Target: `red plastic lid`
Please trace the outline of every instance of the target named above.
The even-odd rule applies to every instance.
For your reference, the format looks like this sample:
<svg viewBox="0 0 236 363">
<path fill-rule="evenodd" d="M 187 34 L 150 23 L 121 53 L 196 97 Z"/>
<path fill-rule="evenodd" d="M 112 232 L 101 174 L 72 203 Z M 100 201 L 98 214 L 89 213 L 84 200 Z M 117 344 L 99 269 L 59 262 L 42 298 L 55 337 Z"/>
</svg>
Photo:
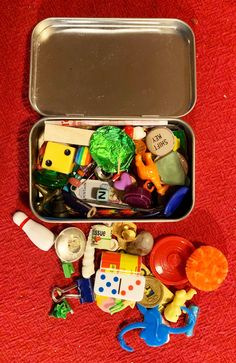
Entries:
<svg viewBox="0 0 236 363">
<path fill-rule="evenodd" d="M 185 284 L 188 280 L 185 271 L 186 264 L 187 260 L 192 253 L 195 249 L 192 243 L 185 239 L 179 236 L 171 235 L 160 239 L 156 243 L 151 253 L 150 258 L 150 265 L 153 275 L 157 277 L 160 281 L 167 285 L 176 285 Z"/>
</svg>

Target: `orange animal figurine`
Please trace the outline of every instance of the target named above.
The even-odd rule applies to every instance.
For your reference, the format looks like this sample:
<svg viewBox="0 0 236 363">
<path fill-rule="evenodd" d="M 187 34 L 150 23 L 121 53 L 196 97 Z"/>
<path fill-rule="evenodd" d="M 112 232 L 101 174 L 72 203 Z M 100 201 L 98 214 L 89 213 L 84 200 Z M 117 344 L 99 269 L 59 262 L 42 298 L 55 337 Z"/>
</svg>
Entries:
<svg viewBox="0 0 236 363">
<path fill-rule="evenodd" d="M 162 185 L 161 182 L 159 174 L 156 166 L 152 159 L 152 154 L 150 153 L 145 153 L 143 154 L 137 154 L 135 158 L 135 163 L 136 165 L 139 178 L 146 181 L 144 185 L 145 189 L 151 192 L 154 190 L 154 186 L 156 187 L 157 191 L 160 195 L 164 195 L 169 186 L 167 185 Z M 151 182 L 155 185 L 150 188 L 148 184 L 150 183 Z M 145 161 L 145 165 L 143 161 L 143 159 Z"/>
</svg>

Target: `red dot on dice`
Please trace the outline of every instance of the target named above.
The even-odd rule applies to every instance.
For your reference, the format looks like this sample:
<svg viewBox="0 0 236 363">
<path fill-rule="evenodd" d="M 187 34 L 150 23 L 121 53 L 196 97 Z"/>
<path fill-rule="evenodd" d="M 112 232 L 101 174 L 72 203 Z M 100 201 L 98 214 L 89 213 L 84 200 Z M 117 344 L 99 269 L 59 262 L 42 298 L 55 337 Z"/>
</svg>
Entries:
<svg viewBox="0 0 236 363">
<path fill-rule="evenodd" d="M 133 286 L 131 285 L 129 285 L 128 288 L 129 290 L 133 290 Z"/>
<path fill-rule="evenodd" d="M 140 285 L 141 283 L 141 281 L 140 280 L 136 280 L 136 285 Z"/>
<path fill-rule="evenodd" d="M 121 293 L 121 295 L 124 295 L 122 296 L 126 295 L 126 291 L 122 290 Z"/>
</svg>

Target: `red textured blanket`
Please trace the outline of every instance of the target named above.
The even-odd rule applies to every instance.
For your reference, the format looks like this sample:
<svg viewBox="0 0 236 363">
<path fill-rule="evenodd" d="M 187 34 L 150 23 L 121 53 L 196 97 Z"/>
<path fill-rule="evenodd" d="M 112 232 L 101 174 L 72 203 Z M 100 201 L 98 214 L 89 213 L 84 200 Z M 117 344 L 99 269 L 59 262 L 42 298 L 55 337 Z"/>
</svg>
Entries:
<svg viewBox="0 0 236 363">
<path fill-rule="evenodd" d="M 236 9 L 234 1 L 168 0 L 69 0 L 2 0 L 0 4 L 0 77 L 1 81 L 0 114 L 1 195 L 0 252 L 1 269 L 0 280 L 0 338 L 0 362 L 27 362 L 31 363 L 54 362 L 97 362 L 110 363 L 119 362 L 189 362 L 193 363 L 210 362 L 234 362 L 236 342 L 235 311 L 235 259 L 236 255 L 235 232 L 235 119 L 235 56 L 234 52 L 235 34 L 233 25 Z M 28 101 L 29 57 L 30 35 L 35 24 L 46 17 L 167 17 L 183 19 L 192 27 L 196 35 L 197 57 L 197 79 L 198 99 L 195 108 L 185 119 L 194 129 L 196 136 L 196 206 L 191 215 L 181 223 L 144 225 L 155 236 L 165 233 L 176 233 L 192 241 L 201 241 L 221 249 L 228 258 L 230 272 L 223 286 L 213 293 L 199 293 L 196 300 L 201 310 L 194 337 L 173 336 L 170 343 L 160 348 L 149 348 L 140 339 L 137 333 L 127 334 L 127 342 L 135 348 L 135 353 L 127 353 L 121 349 L 116 339 L 120 324 L 140 319 L 139 312 L 128 309 L 113 316 L 104 313 L 93 304 L 83 305 L 73 302 L 74 315 L 70 315 L 66 321 L 49 318 L 48 313 L 51 307 L 50 290 L 52 286 L 66 284 L 56 256 L 53 250 L 45 253 L 36 248 L 12 222 L 11 215 L 17 208 L 31 215 L 28 204 L 28 136 L 30 128 L 40 116 L 33 112 Z M 88 230 L 88 225 L 79 225 L 84 230 Z"/>
</svg>

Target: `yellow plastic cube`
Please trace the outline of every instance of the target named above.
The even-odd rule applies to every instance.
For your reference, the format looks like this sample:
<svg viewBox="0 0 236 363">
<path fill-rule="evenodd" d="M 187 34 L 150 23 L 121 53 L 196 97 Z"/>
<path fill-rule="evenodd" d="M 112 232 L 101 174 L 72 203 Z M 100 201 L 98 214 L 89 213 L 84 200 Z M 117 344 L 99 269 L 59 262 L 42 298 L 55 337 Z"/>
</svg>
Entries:
<svg viewBox="0 0 236 363">
<path fill-rule="evenodd" d="M 71 173 L 72 170 L 74 165 L 74 159 L 76 151 L 76 148 L 68 146 L 69 145 L 53 142 L 48 142 L 45 151 L 42 163 L 42 168 L 62 173 L 67 174 Z"/>
</svg>

